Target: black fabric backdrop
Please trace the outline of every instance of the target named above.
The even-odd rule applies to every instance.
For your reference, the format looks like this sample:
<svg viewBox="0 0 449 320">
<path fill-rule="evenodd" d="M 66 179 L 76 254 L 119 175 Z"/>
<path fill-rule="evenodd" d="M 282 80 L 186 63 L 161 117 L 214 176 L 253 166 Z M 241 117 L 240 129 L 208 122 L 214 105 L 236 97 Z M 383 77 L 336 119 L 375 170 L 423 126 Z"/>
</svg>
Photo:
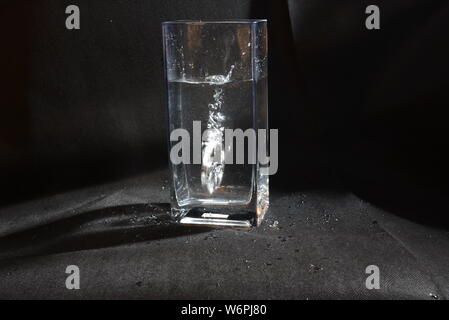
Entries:
<svg viewBox="0 0 449 320">
<path fill-rule="evenodd" d="M 272 180 L 272 189 L 281 194 L 314 190 L 348 190 L 360 198 L 389 212 L 420 224 L 445 230 L 449 226 L 448 189 L 446 108 L 449 96 L 447 75 L 449 47 L 447 43 L 449 4 L 445 1 L 396 0 L 360 1 L 292 0 L 288 1 L 248 0 L 170 0 L 132 1 L 80 0 L 75 2 L 81 8 L 81 31 L 65 30 L 65 8 L 74 1 L 0 1 L 1 70 L 0 79 L 0 180 L 2 213 L 3 237 L 44 224 L 59 211 L 31 210 L 20 219 L 13 219 L 18 206 L 25 202 L 105 183 L 166 168 L 166 136 L 160 23 L 165 20 L 197 19 L 269 18 L 270 41 L 270 126 L 280 131 L 280 170 Z M 365 28 L 365 7 L 376 3 L 381 9 L 381 30 L 370 31 Z M 2 242 L 5 252 L 23 242 L 13 237 Z M 440 256 L 446 256 L 448 247 L 443 244 Z M 434 256 L 432 263 L 439 264 L 444 259 Z M 62 207 L 71 207 L 66 200 L 61 200 Z"/>
</svg>

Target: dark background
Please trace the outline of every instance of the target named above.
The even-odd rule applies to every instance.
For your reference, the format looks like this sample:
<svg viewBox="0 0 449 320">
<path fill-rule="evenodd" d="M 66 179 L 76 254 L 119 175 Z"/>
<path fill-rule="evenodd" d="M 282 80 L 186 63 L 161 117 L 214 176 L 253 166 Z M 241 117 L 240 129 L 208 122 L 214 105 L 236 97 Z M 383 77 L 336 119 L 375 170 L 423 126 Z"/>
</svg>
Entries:
<svg viewBox="0 0 449 320">
<path fill-rule="evenodd" d="M 76 1 L 82 10 L 82 30 L 70 31 L 65 29 L 65 8 L 71 1 L 1 1 L 0 31 L 3 44 L 0 56 L 1 69 L 0 166 L 2 193 L 1 202 L 20 201 L 39 192 L 50 192 L 138 171 L 166 165 L 165 123 L 160 22 L 171 19 L 209 19 L 267 17 L 270 22 L 270 125 L 280 130 L 280 171 L 273 181 L 277 187 L 324 186 L 347 183 L 370 196 L 393 196 L 401 204 L 424 205 L 446 202 L 448 175 L 446 150 L 448 146 L 445 111 L 448 99 L 448 53 L 447 36 L 449 7 L 445 1 L 376 1 L 381 10 L 381 30 L 370 31 L 365 28 L 364 8 L 372 2 L 362 1 L 203 1 L 105 1 Z"/>
<path fill-rule="evenodd" d="M 254 0 L 141 0 L 0 1 L 0 184 L 0 205 L 9 206 L 38 198 L 152 171 L 167 167 L 163 70 L 160 22 L 168 20 L 183 19 L 216 19 L 267 18 L 269 22 L 270 64 L 270 127 L 280 129 L 280 165 L 278 174 L 272 178 L 272 189 L 281 192 L 309 190 L 348 190 L 372 204 L 418 223 L 444 229 L 449 227 L 447 134 L 446 111 L 449 99 L 448 56 L 449 5 L 447 1 L 397 0 L 360 1 Z M 365 29 L 365 8 L 372 3 L 381 8 L 381 31 Z M 81 8 L 81 30 L 67 30 L 65 8 L 72 3 Z"/>
</svg>

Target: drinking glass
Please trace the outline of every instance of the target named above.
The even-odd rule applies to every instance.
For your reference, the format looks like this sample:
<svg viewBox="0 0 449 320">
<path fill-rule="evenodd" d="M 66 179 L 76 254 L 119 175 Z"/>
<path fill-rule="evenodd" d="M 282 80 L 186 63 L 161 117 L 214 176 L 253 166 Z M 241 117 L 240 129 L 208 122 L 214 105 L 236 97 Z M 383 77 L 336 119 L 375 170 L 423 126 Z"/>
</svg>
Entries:
<svg viewBox="0 0 449 320">
<path fill-rule="evenodd" d="M 269 206 L 269 174 L 263 170 L 267 165 L 266 161 L 261 161 L 261 153 L 266 155 L 268 142 L 268 121 L 267 54 L 267 20 L 234 20 L 230 21 L 175 21 L 162 23 L 168 116 L 169 151 L 171 175 L 171 213 L 181 224 L 220 227 L 249 228 L 260 224 Z"/>
</svg>

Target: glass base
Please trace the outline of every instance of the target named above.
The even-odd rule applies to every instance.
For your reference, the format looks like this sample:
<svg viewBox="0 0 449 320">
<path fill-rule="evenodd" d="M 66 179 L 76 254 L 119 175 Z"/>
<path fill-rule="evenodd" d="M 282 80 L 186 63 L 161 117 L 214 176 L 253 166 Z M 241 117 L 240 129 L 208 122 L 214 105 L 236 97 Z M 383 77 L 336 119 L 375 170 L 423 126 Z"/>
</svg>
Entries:
<svg viewBox="0 0 449 320">
<path fill-rule="evenodd" d="M 195 207 L 187 209 L 183 208 L 171 208 L 172 215 L 179 223 L 184 225 L 199 226 L 219 228 L 226 228 L 249 229 L 257 226 L 261 223 L 264 213 L 257 214 L 257 212 L 251 212 L 239 209 L 233 210 L 232 209 Z"/>
<path fill-rule="evenodd" d="M 258 175 L 257 184 L 253 194 L 250 198 L 250 202 L 239 204 L 229 201 L 222 203 L 213 199 L 208 204 L 208 201 L 190 201 L 188 206 L 180 206 L 176 199 L 175 194 L 172 194 L 171 212 L 173 218 L 177 220 L 180 224 L 196 226 L 200 226 L 220 228 L 232 228 L 247 229 L 260 226 L 269 207 L 269 177 L 264 175 Z"/>
</svg>

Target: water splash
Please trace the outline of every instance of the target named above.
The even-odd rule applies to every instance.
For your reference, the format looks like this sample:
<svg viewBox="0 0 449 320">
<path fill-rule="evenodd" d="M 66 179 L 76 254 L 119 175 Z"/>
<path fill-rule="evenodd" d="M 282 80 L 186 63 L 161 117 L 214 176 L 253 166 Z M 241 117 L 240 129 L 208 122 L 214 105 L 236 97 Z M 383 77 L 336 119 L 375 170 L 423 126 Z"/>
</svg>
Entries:
<svg viewBox="0 0 449 320">
<path fill-rule="evenodd" d="M 223 149 L 223 138 L 225 116 L 222 111 L 222 109 L 224 102 L 224 92 L 223 88 L 215 88 L 213 98 L 215 102 L 208 104 L 209 114 L 207 125 L 207 133 L 203 140 L 202 147 L 202 161 L 201 182 L 203 187 L 211 194 L 221 185 L 224 173 L 225 165 L 225 153 Z M 206 77 L 205 80 L 209 85 L 222 85 L 230 82 L 234 68 L 233 64 L 227 76 L 221 75 L 214 75 Z"/>
<path fill-rule="evenodd" d="M 215 101 L 208 105 L 209 109 L 209 116 L 207 126 L 208 131 L 206 133 L 203 139 L 202 146 L 202 164 L 201 179 L 202 185 L 211 195 L 215 189 L 221 185 L 224 172 L 224 151 L 222 148 L 222 139 L 224 128 L 222 124 L 225 118 L 221 111 L 223 103 L 223 88 L 215 88 L 213 97 Z"/>
<path fill-rule="evenodd" d="M 230 82 L 235 65 L 232 65 L 229 72 L 226 76 L 224 75 L 215 75 L 207 76 L 205 79 L 206 83 L 208 83 L 212 85 L 221 85 Z"/>
</svg>

